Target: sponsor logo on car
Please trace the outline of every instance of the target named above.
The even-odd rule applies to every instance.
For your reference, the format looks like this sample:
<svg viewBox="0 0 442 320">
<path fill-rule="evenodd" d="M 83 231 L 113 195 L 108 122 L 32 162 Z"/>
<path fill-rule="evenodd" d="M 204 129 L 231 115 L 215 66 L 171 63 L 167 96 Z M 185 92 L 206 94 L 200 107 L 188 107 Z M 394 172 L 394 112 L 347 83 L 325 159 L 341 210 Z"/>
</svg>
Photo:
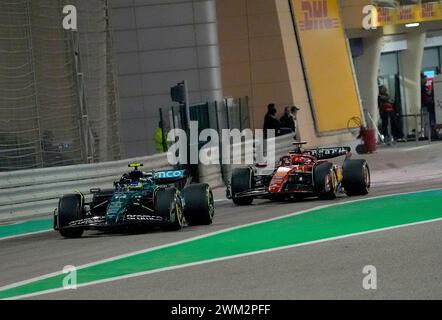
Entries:
<svg viewBox="0 0 442 320">
<path fill-rule="evenodd" d="M 176 170 L 172 171 L 163 171 L 155 173 L 155 176 L 153 176 L 157 179 L 166 179 L 179 178 L 184 177 L 185 173 L 184 174 L 184 170 Z"/>
<path fill-rule="evenodd" d="M 127 215 L 126 218 L 127 220 L 134 221 L 163 221 L 163 217 L 157 216 L 139 215 Z"/>
<path fill-rule="evenodd" d="M 88 218 L 79 220 L 71 221 L 68 225 L 72 227 L 76 226 L 91 225 L 103 223 L 105 221 L 104 217 L 95 217 L 91 218 Z"/>
</svg>

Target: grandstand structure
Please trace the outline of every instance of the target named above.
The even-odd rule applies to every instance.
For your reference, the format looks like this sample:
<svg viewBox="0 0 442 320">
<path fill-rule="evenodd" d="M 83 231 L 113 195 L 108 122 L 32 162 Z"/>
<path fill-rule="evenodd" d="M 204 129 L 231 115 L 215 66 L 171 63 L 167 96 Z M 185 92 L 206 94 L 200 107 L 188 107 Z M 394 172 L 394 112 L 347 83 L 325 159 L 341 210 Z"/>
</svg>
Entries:
<svg viewBox="0 0 442 320">
<path fill-rule="evenodd" d="M 0 171 L 5 171 L 116 160 L 120 158 L 120 144 L 118 130 L 118 98 L 112 44 L 112 33 L 109 18 L 107 0 L 68 0 L 1 0 L 0 5 Z M 77 7 L 78 27 L 77 31 L 63 29 L 63 7 L 68 4 Z"/>
</svg>

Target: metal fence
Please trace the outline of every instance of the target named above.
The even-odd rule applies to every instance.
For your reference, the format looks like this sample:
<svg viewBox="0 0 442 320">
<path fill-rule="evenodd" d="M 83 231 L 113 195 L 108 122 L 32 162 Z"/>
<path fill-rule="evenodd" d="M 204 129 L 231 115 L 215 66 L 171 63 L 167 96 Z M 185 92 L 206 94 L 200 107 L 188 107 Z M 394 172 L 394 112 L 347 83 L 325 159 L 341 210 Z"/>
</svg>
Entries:
<svg viewBox="0 0 442 320">
<path fill-rule="evenodd" d="M 422 112 L 418 114 L 405 114 L 400 116 L 403 122 L 401 127 L 405 128 L 405 132 L 409 132 L 406 135 L 408 139 L 414 139 L 417 145 L 420 140 L 427 140 L 429 144 L 431 144 L 432 138 L 432 132 L 430 120 L 430 114 L 427 112 Z"/>
<path fill-rule="evenodd" d="M 415 140 L 417 145 L 422 140 L 427 140 L 431 145 L 433 132 L 432 128 L 430 112 L 423 112 L 415 114 L 401 114 L 394 117 L 398 131 L 396 135 L 401 135 L 408 140 Z M 397 137 L 393 137 L 395 134 L 393 130 L 390 117 L 387 128 L 389 133 L 385 136 L 381 129 L 381 124 L 375 122 L 371 114 L 366 110 L 364 110 L 365 118 L 369 127 L 376 129 L 379 142 L 384 142 L 389 144 Z M 352 119 L 348 123 L 352 122 L 361 125 L 362 123 L 359 118 L 359 122 Z"/>
<path fill-rule="evenodd" d="M 127 164 L 131 162 L 139 162 L 144 163 L 143 170 L 155 170 L 172 168 L 167 159 L 167 153 L 152 156 L 94 164 L 85 164 L 53 168 L 34 169 L 0 173 L 0 223 L 20 220 L 51 215 L 57 205 L 59 197 L 65 194 L 73 193 L 77 190 L 90 197 L 90 188 L 94 187 L 105 188 L 111 188 L 113 182 L 128 170 Z M 236 166 L 232 165 L 212 165 L 210 166 L 199 166 L 200 174 L 202 181 L 210 184 L 213 188 L 222 187 L 230 178 L 231 170 Z M 275 151 L 277 159 L 288 152 L 293 140 L 293 134 L 275 137 Z M 241 157 L 245 158 L 245 144 L 254 142 L 244 140 L 241 144 Z"/>
<path fill-rule="evenodd" d="M 104 161 L 119 159 L 118 117 L 111 32 L 106 0 L 47 0 L 43 1 L 25 0 L 0 1 L 0 171 L 6 171 Z M 62 8 L 67 4 L 76 6 L 78 19 L 78 32 L 64 30 L 62 26 L 63 15 Z"/>
<path fill-rule="evenodd" d="M 190 115 L 191 121 L 197 121 L 199 130 L 201 131 L 208 128 L 215 129 L 220 133 L 224 129 L 238 129 L 242 130 L 250 127 L 250 121 L 248 97 L 244 97 L 240 98 L 227 98 L 220 101 L 215 101 L 196 104 L 190 106 Z M 160 115 L 163 125 L 163 132 L 168 132 L 169 130 L 178 128 L 185 129 L 185 125 L 184 121 L 185 117 L 185 109 L 180 106 L 173 106 L 160 109 Z"/>
<path fill-rule="evenodd" d="M 34 169 L 0 173 L 0 223 L 7 221 L 18 220 L 26 218 L 50 215 L 56 207 L 59 199 L 63 194 L 73 193 L 77 190 L 90 197 L 90 188 L 94 187 L 105 188 L 112 188 L 112 183 L 128 170 L 127 164 L 131 162 L 139 162 L 144 163 L 143 171 L 154 170 L 170 168 L 167 158 L 167 154 L 161 154 L 152 156 L 139 158 L 93 164 L 84 164 L 52 168 Z"/>
</svg>

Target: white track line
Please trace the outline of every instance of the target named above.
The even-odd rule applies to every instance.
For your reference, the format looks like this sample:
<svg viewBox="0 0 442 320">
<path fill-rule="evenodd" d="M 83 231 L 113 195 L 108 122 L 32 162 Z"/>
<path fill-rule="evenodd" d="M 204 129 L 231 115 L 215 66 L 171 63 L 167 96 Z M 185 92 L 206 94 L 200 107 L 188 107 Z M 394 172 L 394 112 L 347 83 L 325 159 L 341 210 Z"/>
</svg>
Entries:
<svg viewBox="0 0 442 320">
<path fill-rule="evenodd" d="M 128 257 L 153 251 L 205 238 L 222 233 L 239 229 L 246 227 L 265 223 L 307 213 L 313 211 L 331 207 L 372 200 L 410 194 L 417 194 L 441 190 L 439 187 L 432 189 L 400 193 L 378 196 L 370 198 L 366 198 L 325 205 L 285 215 L 259 221 L 245 224 L 229 228 L 171 243 L 125 254 L 106 259 L 99 260 L 94 262 L 82 265 L 77 267 L 78 270 L 104 263 L 110 262 Z M 78 287 L 84 287 L 96 284 L 103 283 L 140 276 L 158 272 L 177 269 L 195 265 L 231 259 L 239 257 L 246 256 L 275 251 L 329 241 L 378 232 L 406 227 L 416 225 L 429 223 L 438 221 L 442 221 L 442 217 L 437 219 L 429 220 L 413 223 L 372 230 L 364 232 L 330 238 L 288 246 L 259 251 L 233 256 L 225 257 L 193 263 L 138 273 L 112 278 L 105 279 L 93 282 L 78 285 Z M 62 271 L 56 272 L 7 285 L 0 288 L 0 292 L 9 289 L 56 276 L 61 275 Z M 62 288 L 59 288 L 16 297 L 10 299 L 19 299 L 41 295 L 66 290 Z"/>
<path fill-rule="evenodd" d="M 47 229 L 33 232 L 21 234 L 10 236 L 0 238 L 0 241 L 14 239 L 14 238 L 18 238 L 26 236 L 34 235 L 38 234 L 47 233 L 55 230 L 51 229 L 53 228 L 49 229 Z"/>
<path fill-rule="evenodd" d="M 77 288 L 81 288 L 101 284 L 132 278 L 148 275 L 161 272 L 168 271 L 190 267 L 216 262 L 229 260 L 262 254 L 285 250 L 305 246 L 339 240 L 354 237 L 398 229 L 419 225 L 442 221 L 442 218 L 441 218 L 413 223 L 378 229 L 329 238 L 318 240 L 292 245 L 257 251 L 241 254 L 206 260 L 198 262 L 157 269 L 149 271 L 137 273 L 116 277 L 105 279 L 77 285 Z M 13 300 L 22 299 L 59 292 L 66 290 L 62 288 L 58 288 L 20 296 L 4 300 Z"/>
</svg>

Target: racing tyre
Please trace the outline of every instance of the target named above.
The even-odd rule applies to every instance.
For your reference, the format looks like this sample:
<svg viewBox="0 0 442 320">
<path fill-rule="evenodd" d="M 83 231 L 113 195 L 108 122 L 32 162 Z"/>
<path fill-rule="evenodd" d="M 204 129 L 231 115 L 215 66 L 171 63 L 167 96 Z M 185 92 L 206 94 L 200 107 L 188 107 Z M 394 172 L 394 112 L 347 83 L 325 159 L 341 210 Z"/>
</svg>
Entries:
<svg viewBox="0 0 442 320">
<path fill-rule="evenodd" d="M 194 184 L 186 187 L 182 192 L 184 203 L 183 214 L 187 221 L 191 225 L 208 225 L 212 224 L 213 219 L 214 215 L 214 202 L 212 190 L 208 184 Z"/>
<path fill-rule="evenodd" d="M 253 197 L 236 197 L 236 194 L 250 190 L 253 186 L 253 174 L 251 168 L 238 168 L 233 170 L 231 178 L 231 187 L 232 197 L 233 203 L 240 206 L 251 205 L 253 201 Z"/>
<path fill-rule="evenodd" d="M 59 201 L 58 210 L 58 216 L 56 217 L 60 235 L 66 238 L 78 238 L 82 236 L 84 232 L 84 228 L 80 227 L 64 228 L 70 225 L 68 224 L 73 221 L 82 219 L 83 217 L 82 213 L 83 209 L 83 200 L 81 194 L 72 194 L 63 196 Z"/>
<path fill-rule="evenodd" d="M 337 184 L 337 179 L 336 174 L 333 168 L 333 163 L 324 163 L 319 165 L 314 168 L 314 177 L 315 191 L 318 195 L 321 200 L 332 200 L 336 198 L 337 188 L 338 182 Z"/>
<path fill-rule="evenodd" d="M 343 165 L 343 180 L 342 184 L 345 191 L 348 196 L 353 196 L 364 195 L 368 194 L 370 187 L 371 183 L 370 172 L 367 162 L 364 160 L 346 160 Z"/>
<path fill-rule="evenodd" d="M 182 207 L 180 199 L 175 188 L 168 188 L 164 189 L 160 189 L 156 194 L 155 199 L 155 210 L 157 215 L 165 217 L 171 219 L 171 224 L 167 226 L 162 228 L 167 231 L 177 231 L 183 228 L 184 223 L 184 219 L 182 211 Z"/>
</svg>

